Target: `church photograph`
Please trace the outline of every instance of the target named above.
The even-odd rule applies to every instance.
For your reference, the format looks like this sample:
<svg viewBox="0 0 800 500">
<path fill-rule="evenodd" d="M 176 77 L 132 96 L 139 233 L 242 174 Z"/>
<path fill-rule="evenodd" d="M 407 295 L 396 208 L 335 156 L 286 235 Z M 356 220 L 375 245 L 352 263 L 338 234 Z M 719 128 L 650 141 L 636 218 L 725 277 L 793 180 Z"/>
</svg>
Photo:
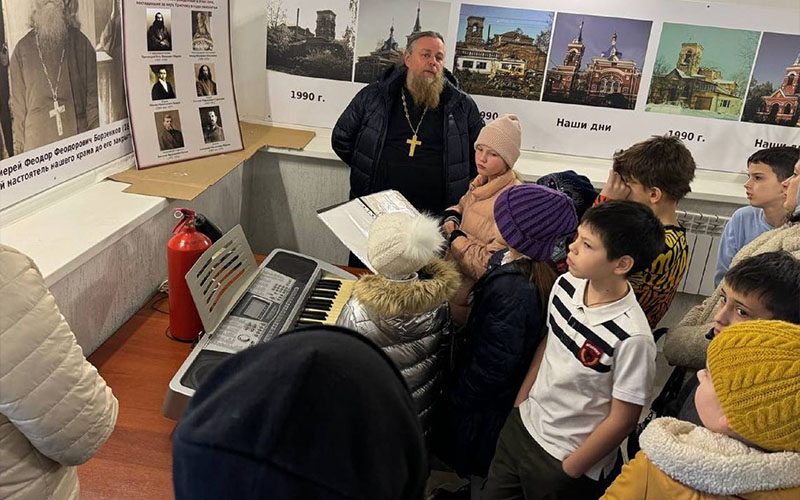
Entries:
<svg viewBox="0 0 800 500">
<path fill-rule="evenodd" d="M 462 88 L 472 94 L 539 101 L 554 17 L 554 12 L 462 4 L 459 21 L 453 68 Z"/>
<path fill-rule="evenodd" d="M 800 54 L 800 35 L 764 32 L 760 46 L 742 115 L 742 121 L 761 123 L 792 127 L 800 127 Z"/>
<path fill-rule="evenodd" d="M 389 0 L 374 0 L 361 3 L 358 15 L 358 29 L 356 47 L 356 59 L 354 75 L 354 82 L 369 83 L 376 81 L 385 70 L 394 65 L 402 65 L 408 37 L 420 31 L 437 31 L 448 40 L 448 22 L 451 4 L 447 2 L 425 0 L 417 3 L 410 0 L 405 1 Z"/>
<path fill-rule="evenodd" d="M 760 34 L 754 31 L 670 23 L 664 23 L 645 111 L 730 120 L 738 120 L 741 113 L 747 84 L 755 56 Z"/>
<path fill-rule="evenodd" d="M 625 109 L 635 109 L 652 22 L 642 20 L 560 13 L 556 23 L 542 99 L 544 101 Z"/>
<path fill-rule="evenodd" d="M 352 81 L 353 54 L 355 43 L 355 25 L 357 14 L 357 2 L 353 0 L 340 0 L 283 2 L 283 0 L 268 0 L 267 5 L 267 40 L 266 69 L 294 75 L 345 81 Z"/>
</svg>

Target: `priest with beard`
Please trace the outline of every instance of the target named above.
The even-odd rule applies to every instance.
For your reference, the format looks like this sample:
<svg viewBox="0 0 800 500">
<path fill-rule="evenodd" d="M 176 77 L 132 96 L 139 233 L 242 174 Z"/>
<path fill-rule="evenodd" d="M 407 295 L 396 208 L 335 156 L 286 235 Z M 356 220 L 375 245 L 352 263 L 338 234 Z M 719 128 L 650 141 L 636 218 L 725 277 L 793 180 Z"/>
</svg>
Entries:
<svg viewBox="0 0 800 500">
<path fill-rule="evenodd" d="M 362 89 L 349 104 L 338 120 L 332 134 L 332 147 L 339 157 L 350 166 L 350 199 L 386 189 L 398 189 L 417 209 L 439 214 L 456 203 L 467 190 L 470 179 L 478 174 L 474 160 L 473 145 L 484 123 L 473 99 L 459 89 L 456 78 L 444 67 L 445 49 L 443 37 L 438 32 L 426 31 L 411 35 L 403 57 L 404 65 L 389 68 L 377 81 Z"/>
<path fill-rule="evenodd" d="M 156 12 L 153 23 L 148 29 L 147 34 L 147 41 L 148 51 L 171 51 L 171 35 L 165 24 L 163 14 L 160 12 Z"/>
<path fill-rule="evenodd" d="M 12 127 L 14 154 L 19 154 L 95 128 L 99 126 L 96 55 L 93 45 L 80 30 L 80 24 L 77 18 L 78 0 L 36 0 L 30 21 L 31 29 L 19 42 L 14 49 L 9 66 L 11 88 L 10 105 L 13 120 Z"/>
<path fill-rule="evenodd" d="M 210 69 L 208 65 L 203 64 L 199 69 L 196 81 L 196 91 L 198 97 L 213 96 L 217 94 L 217 86 L 213 79 Z"/>
</svg>

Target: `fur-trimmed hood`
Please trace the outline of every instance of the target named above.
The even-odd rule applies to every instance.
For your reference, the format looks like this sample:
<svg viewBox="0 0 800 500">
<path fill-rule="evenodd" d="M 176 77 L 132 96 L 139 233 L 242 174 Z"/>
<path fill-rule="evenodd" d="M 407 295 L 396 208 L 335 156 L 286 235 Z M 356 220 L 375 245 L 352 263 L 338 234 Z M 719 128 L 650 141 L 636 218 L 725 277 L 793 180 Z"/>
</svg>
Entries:
<svg viewBox="0 0 800 500">
<path fill-rule="evenodd" d="M 434 259 L 422 270 L 418 279 L 406 281 L 395 281 L 380 275 L 370 275 L 359 278 L 354 287 L 354 296 L 372 313 L 381 317 L 418 314 L 432 311 L 451 298 L 460 284 L 460 276 L 454 264 L 440 259 Z"/>
<path fill-rule="evenodd" d="M 672 418 L 658 418 L 650 423 L 640 437 L 641 449 L 650 461 L 659 469 L 678 482 L 695 490 L 716 495 L 741 495 L 753 492 L 797 488 L 800 494 L 800 453 L 788 452 L 769 453 L 756 449 L 728 436 Z"/>
</svg>

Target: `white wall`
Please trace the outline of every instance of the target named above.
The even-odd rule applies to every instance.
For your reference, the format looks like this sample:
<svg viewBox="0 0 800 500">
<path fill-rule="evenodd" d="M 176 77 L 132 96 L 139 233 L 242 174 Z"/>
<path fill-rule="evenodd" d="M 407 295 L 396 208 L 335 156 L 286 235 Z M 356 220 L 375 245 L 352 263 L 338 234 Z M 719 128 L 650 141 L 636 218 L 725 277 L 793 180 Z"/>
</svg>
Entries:
<svg viewBox="0 0 800 500">
<path fill-rule="evenodd" d="M 208 190 L 191 202 L 173 201 L 165 208 L 54 284 L 50 288 L 62 313 L 72 328 L 85 354 L 91 353 L 130 318 L 156 291 L 158 285 L 166 279 L 166 246 L 176 222 L 173 213 L 175 207 L 187 207 L 202 213 L 226 231 L 240 222 L 242 210 L 242 175 L 244 166 L 239 166 Z"/>
</svg>

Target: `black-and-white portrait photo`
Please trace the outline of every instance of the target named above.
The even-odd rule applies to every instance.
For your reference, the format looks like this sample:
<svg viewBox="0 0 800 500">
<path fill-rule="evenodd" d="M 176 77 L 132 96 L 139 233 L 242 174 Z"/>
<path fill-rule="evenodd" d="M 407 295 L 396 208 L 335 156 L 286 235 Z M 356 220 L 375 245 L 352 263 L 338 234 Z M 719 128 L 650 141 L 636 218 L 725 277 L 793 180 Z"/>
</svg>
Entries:
<svg viewBox="0 0 800 500">
<path fill-rule="evenodd" d="M 220 113 L 219 106 L 214 106 L 210 107 L 201 107 L 199 110 L 204 140 L 205 143 L 210 143 L 224 141 L 225 138 Z"/>
<path fill-rule="evenodd" d="M 98 67 L 98 85 L 100 124 L 104 125 L 128 117 L 127 105 L 123 84 L 124 76 L 121 4 L 122 0 L 94 0 L 96 31 L 99 35 L 95 48 L 97 53 Z"/>
<path fill-rule="evenodd" d="M 81 29 L 84 23 L 95 29 L 94 16 L 79 17 L 79 13 L 92 13 L 94 5 L 93 0 L 4 0 L 6 15 L 13 12 L 13 19 L 7 19 L 5 35 L 8 48 L 9 107 L 11 116 L 12 150 L 7 152 L 10 157 L 98 127 L 100 123 L 98 93 L 98 66 L 94 44 Z M 87 2 L 91 8 L 81 10 L 79 2 Z"/>
<path fill-rule="evenodd" d="M 176 98 L 175 88 L 174 71 L 172 64 L 165 64 L 161 65 L 150 65 L 151 98 L 155 101 L 157 100 L 172 99 Z"/>
<path fill-rule="evenodd" d="M 213 96 L 217 95 L 217 85 L 214 79 L 215 68 L 213 63 L 198 63 L 194 65 L 196 80 L 196 92 L 198 97 Z"/>
<path fill-rule="evenodd" d="M 212 13 L 209 11 L 191 11 L 192 27 L 192 50 L 197 51 L 210 51 L 214 49 L 214 43 L 211 34 L 211 17 Z"/>
<path fill-rule="evenodd" d="M 172 51 L 172 38 L 171 11 L 168 9 L 147 9 L 146 15 L 148 27 L 147 30 L 147 51 Z"/>
<path fill-rule="evenodd" d="M 160 151 L 165 151 L 184 147 L 184 139 L 181 130 L 181 125 L 180 116 L 178 110 L 171 110 L 167 111 L 154 113 Z"/>
</svg>

